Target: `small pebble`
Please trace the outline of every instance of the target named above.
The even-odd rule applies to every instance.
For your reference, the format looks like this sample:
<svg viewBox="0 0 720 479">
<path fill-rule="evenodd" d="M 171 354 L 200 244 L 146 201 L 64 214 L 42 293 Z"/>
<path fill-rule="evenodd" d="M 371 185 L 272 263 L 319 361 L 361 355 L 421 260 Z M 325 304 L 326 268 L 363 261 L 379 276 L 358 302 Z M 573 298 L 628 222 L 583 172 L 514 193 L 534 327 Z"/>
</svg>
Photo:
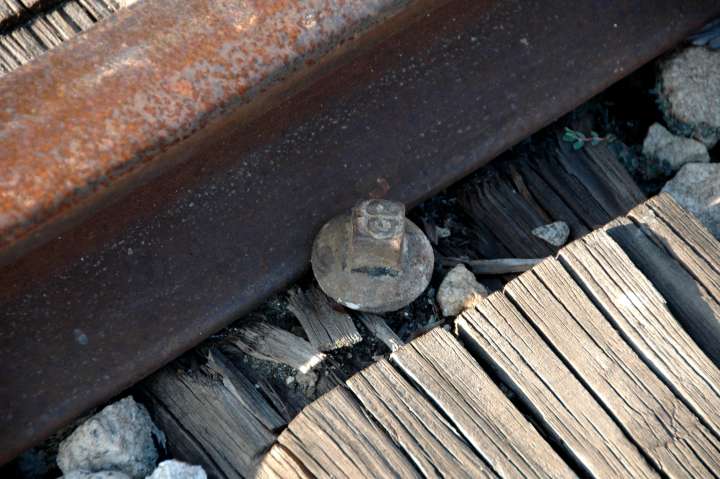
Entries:
<svg viewBox="0 0 720 479">
<path fill-rule="evenodd" d="M 289 385 L 296 381 L 294 376 L 288 376 L 285 381 L 287 385 Z"/>
<path fill-rule="evenodd" d="M 451 236 L 451 232 L 449 228 L 436 226 L 435 229 L 436 227 L 437 236 L 440 238 L 447 238 Z"/>
<path fill-rule="evenodd" d="M 642 153 L 649 161 L 644 175 L 646 179 L 651 180 L 663 175 L 669 175 L 676 172 L 684 165 L 688 163 L 706 163 L 711 161 L 706 146 L 701 142 L 691 139 L 674 135 L 660 124 L 655 123 L 650 128 L 643 144 Z"/>
<path fill-rule="evenodd" d="M 118 471 L 134 478 L 143 478 L 151 473 L 158 459 L 158 454 L 153 441 L 153 436 L 164 444 L 164 436 L 152 422 L 146 408 L 134 401 L 132 397 L 127 397 L 106 407 L 101 411 L 88 419 L 73 431 L 59 446 L 57 461 L 59 468 L 66 475 L 74 471 L 98 472 L 107 471 Z"/>
<path fill-rule="evenodd" d="M 488 290 L 480 283 L 476 279 L 473 273 L 468 270 L 463 264 L 459 264 L 447 273 L 438 290 L 436 299 L 444 316 L 455 316 L 459 314 L 464 310 L 476 304 L 489 294 Z"/>
<path fill-rule="evenodd" d="M 561 247 L 566 243 L 570 233 L 569 225 L 562 221 L 558 221 L 534 228 L 531 233 L 537 237 L 556 247 Z"/>
<path fill-rule="evenodd" d="M 660 104 L 670 129 L 684 136 L 690 136 L 704 143 L 708 148 L 712 148 L 720 138 L 720 66 L 720 51 L 715 51 L 702 47 L 689 47 L 673 55 L 660 66 L 659 94 Z"/>
<path fill-rule="evenodd" d="M 124 473 L 116 471 L 102 471 L 96 472 L 78 471 L 74 471 L 67 474 L 61 476 L 61 479 L 130 479 L 130 477 Z"/>
<path fill-rule="evenodd" d="M 662 191 L 670 194 L 677 203 L 695 215 L 712 233 L 716 238 L 720 239 L 720 163 L 689 163 L 682 167 L 673 179 L 666 183 Z"/>
<path fill-rule="evenodd" d="M 175 460 L 167 460 L 160 463 L 158 466 L 147 479 L 207 479 L 207 476 L 204 470 L 201 466 L 192 465 Z"/>
</svg>

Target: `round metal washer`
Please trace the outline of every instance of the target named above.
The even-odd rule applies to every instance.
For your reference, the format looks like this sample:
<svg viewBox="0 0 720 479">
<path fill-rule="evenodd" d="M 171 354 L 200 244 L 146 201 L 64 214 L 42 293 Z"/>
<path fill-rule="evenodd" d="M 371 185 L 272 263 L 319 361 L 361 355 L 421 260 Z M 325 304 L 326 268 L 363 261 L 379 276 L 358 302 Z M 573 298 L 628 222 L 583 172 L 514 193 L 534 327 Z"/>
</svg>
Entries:
<svg viewBox="0 0 720 479">
<path fill-rule="evenodd" d="M 402 267 L 399 273 L 367 272 L 352 271 L 347 267 L 352 224 L 350 214 L 342 214 L 325 224 L 314 241 L 311 260 L 313 272 L 322 290 L 339 303 L 351 309 L 378 313 L 398 310 L 416 299 L 427 287 L 431 279 L 434 263 L 434 256 L 432 248 L 424 233 L 411 220 L 405 219 L 405 229 L 403 245 Z"/>
</svg>

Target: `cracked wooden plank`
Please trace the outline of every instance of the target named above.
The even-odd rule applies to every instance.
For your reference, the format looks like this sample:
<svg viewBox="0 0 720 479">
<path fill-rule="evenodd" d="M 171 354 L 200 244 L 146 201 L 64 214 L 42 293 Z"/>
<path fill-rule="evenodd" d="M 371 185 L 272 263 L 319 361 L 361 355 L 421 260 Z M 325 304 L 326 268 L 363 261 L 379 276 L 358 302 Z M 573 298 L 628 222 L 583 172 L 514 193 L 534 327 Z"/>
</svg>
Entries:
<svg viewBox="0 0 720 479">
<path fill-rule="evenodd" d="M 370 332 L 385 345 L 392 353 L 404 345 L 404 343 L 387 324 L 384 318 L 370 313 L 360 313 L 357 317 Z"/>
<path fill-rule="evenodd" d="M 638 269 L 646 276 L 665 299 L 672 312 L 705 353 L 716 365 L 720 365 L 720 303 L 702 284 L 697 281 L 677 259 L 670 255 L 663 245 L 658 242 L 653 233 L 625 218 L 620 218 L 607 225 L 604 229 L 609 236 L 619 244 Z"/>
<path fill-rule="evenodd" d="M 143 390 L 151 399 L 151 405 L 159 403 L 166 419 L 163 423 L 163 430 L 184 443 L 172 445 L 186 451 L 203 452 L 203 464 L 209 464 L 222 473 L 221 477 L 250 477 L 255 469 L 261 454 L 270 448 L 277 435 L 265 426 L 266 421 L 261 421 L 247 406 L 253 403 L 253 398 L 245 396 L 239 397 L 244 391 L 239 388 L 228 389 L 221 380 L 206 370 L 184 371 L 171 368 L 165 368 L 145 383 Z M 158 408 L 150 407 L 154 416 Z"/>
<path fill-rule="evenodd" d="M 270 431 L 276 431 L 284 427 L 287 423 L 284 419 L 270 404 L 255 387 L 229 359 L 217 349 L 211 349 L 208 355 L 208 368 L 219 375 L 225 387 L 245 408 L 249 412 Z"/>
<path fill-rule="evenodd" d="M 582 236 L 590 231 L 585 224 L 550 186 L 545 180 L 541 177 L 528 165 L 527 161 L 520 159 L 517 163 L 518 167 L 516 171 L 523 179 L 533 197 L 537 202 L 550 216 L 552 221 L 564 221 L 569 225 L 571 232 L 571 238 L 577 238 Z M 508 167 L 515 168 L 515 162 L 511 162 Z"/>
<path fill-rule="evenodd" d="M 137 0 L 71 0 L 64 2 L 57 0 L 51 2 L 28 0 L 0 0 L 0 25 L 7 24 L 6 31 L 0 35 L 0 42 L 3 46 L 0 50 L 0 72 L 7 73 L 22 65 L 30 62 L 40 55 L 94 26 L 97 22 L 112 15 L 118 10 L 133 4 Z"/>
<path fill-rule="evenodd" d="M 383 359 L 350 378 L 347 382 L 349 388 L 394 441 L 405 451 L 425 477 L 432 478 L 446 477 L 453 478 L 498 477 L 457 433 L 457 432 L 427 400 L 392 367 L 388 361 Z"/>
<path fill-rule="evenodd" d="M 289 291 L 288 308 L 297 318 L 301 324 L 311 344 L 321 351 L 330 351 L 344 347 L 348 347 L 362 341 L 362 337 L 358 332 L 350 316 L 345 312 L 334 309 L 329 300 L 318 288 L 313 287 L 307 291 L 297 289 Z"/>
<path fill-rule="evenodd" d="M 498 292 L 483 300 L 475 309 L 466 310 L 456 321 L 461 339 L 470 350 L 492 366 L 502 380 L 532 412 L 534 418 L 577 464 L 592 477 L 658 477 L 657 473 L 604 410 L 506 297 Z"/>
<path fill-rule="evenodd" d="M 17 0 L 0 0 L 0 25 L 2 25 L 9 20 L 17 17 L 25 10 L 22 4 Z"/>
<path fill-rule="evenodd" d="M 505 291 L 568 365 L 658 468 L 669 477 L 712 477 L 720 467 L 720 446 L 717 439 L 653 372 L 644 363 L 590 301 L 556 259 L 549 258 L 529 272 L 521 276 L 507 286 Z"/>
<path fill-rule="evenodd" d="M 680 262 L 716 299 L 720 297 L 720 242 L 691 214 L 682 208 L 668 194 L 662 194 L 631 211 L 629 216 L 644 228 L 657 241 L 665 247 L 667 252 Z"/>
<path fill-rule="evenodd" d="M 311 474 L 320 477 L 347 478 L 372 478 L 423 477 L 405 455 L 377 425 L 369 419 L 368 414 L 348 390 L 339 386 L 306 407 L 300 415 L 294 419 L 280 436 L 277 441 L 304 465 Z"/>
<path fill-rule="evenodd" d="M 450 333 L 440 327 L 409 343 L 391 356 L 392 361 L 426 393 L 496 473 L 503 477 L 515 476 L 541 478 L 575 477 L 573 472 L 515 407 L 470 355 Z"/>
<path fill-rule="evenodd" d="M 702 351 L 673 316 L 667 307 L 664 299 L 651 283 L 634 265 L 630 259 L 606 233 L 599 231 L 575 242 L 560 252 L 560 259 L 576 280 L 635 351 L 651 368 L 690 408 L 720 438 L 720 371 Z"/>
<path fill-rule="evenodd" d="M 532 230 L 549 222 L 534 201 L 529 201 L 514 189 L 510 182 L 494 169 L 490 168 L 484 174 L 482 178 L 472 184 L 472 188 L 467 188 L 460 197 L 460 202 L 464 210 L 476 223 L 488 226 L 492 234 L 511 252 L 513 257 L 528 258 L 544 257 L 554 253 L 556 249 L 541 239 L 530 234 Z"/>
<path fill-rule="evenodd" d="M 236 332 L 236 337 L 232 339 L 232 343 L 246 354 L 262 360 L 285 364 L 305 374 L 321 362 L 327 357 L 304 339 L 289 332 L 266 323 L 255 323 L 243 327 Z"/>
<path fill-rule="evenodd" d="M 307 470 L 288 450 L 279 444 L 275 444 L 265 455 L 256 472 L 253 478 L 256 479 L 310 479 L 314 477 Z"/>
</svg>

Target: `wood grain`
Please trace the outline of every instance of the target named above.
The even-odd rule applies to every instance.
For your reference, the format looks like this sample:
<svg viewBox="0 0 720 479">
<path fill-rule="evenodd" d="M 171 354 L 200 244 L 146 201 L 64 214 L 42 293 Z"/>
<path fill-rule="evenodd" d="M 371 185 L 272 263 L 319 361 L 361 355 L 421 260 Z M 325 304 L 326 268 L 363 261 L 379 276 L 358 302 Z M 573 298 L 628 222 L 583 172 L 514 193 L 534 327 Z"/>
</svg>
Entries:
<svg viewBox="0 0 720 479">
<path fill-rule="evenodd" d="M 431 398 L 488 464 L 502 477 L 575 477 L 571 470 L 534 428 L 511 403 L 497 386 L 453 336 L 442 328 L 438 328 L 411 342 L 390 357 L 411 380 Z"/>
<path fill-rule="evenodd" d="M 473 309 L 466 310 L 456 321 L 460 336 L 467 347 L 493 367 L 503 381 L 533 414 L 534 418 L 577 464 L 591 476 L 600 478 L 611 477 L 659 477 L 637 449 L 567 367 L 562 362 L 508 299 L 499 292 L 488 297 Z"/>
<path fill-rule="evenodd" d="M 511 252 L 512 256 L 524 258 L 544 257 L 553 253 L 555 248 L 538 238 L 530 234 L 533 229 L 548 223 L 536 204 L 529 201 L 516 191 L 508 180 L 493 169 L 489 169 L 471 188 L 466 189 L 460 197 L 460 202 L 464 209 L 473 219 L 476 223 L 486 225 L 501 244 Z"/>
<path fill-rule="evenodd" d="M 422 477 L 409 460 L 384 432 L 370 420 L 367 413 L 349 391 L 339 386 L 306 407 L 300 415 L 294 419 L 277 440 L 315 476 L 320 477 L 347 478 L 373 478 Z"/>
<path fill-rule="evenodd" d="M 521 276 L 506 287 L 505 291 L 532 323 L 550 343 L 566 364 L 581 380 L 635 442 L 663 473 L 671 477 L 710 477 L 720 468 L 720 447 L 715 437 L 699 420 L 644 363 L 596 308 L 556 259 L 549 258 L 531 271 Z"/>
<path fill-rule="evenodd" d="M 252 403 L 252 398 L 238 399 L 238 390 L 228 390 L 221 381 L 204 371 L 185 371 L 166 368 L 145 383 L 145 391 L 160 408 L 150 408 L 154 416 L 158 409 L 164 415 L 163 430 L 181 444 L 173 445 L 197 455 L 202 450 L 204 464 L 210 464 L 225 477 L 233 478 L 250 476 L 254 471 L 261 454 L 273 444 L 276 436 L 257 417 L 246 405 Z M 190 460 L 190 458 L 177 457 L 182 460 Z"/>
<path fill-rule="evenodd" d="M 426 478 L 456 478 L 497 477 L 438 411 L 393 368 L 384 358 L 346 381 L 349 388 L 394 441 L 405 451 Z"/>
<path fill-rule="evenodd" d="M 551 215 L 551 221 L 564 221 L 569 225 L 571 232 L 571 238 L 578 238 L 590 231 L 587 226 L 572 210 L 552 188 L 525 161 L 519 163 L 518 173 L 525 179 L 525 183 L 538 204 Z"/>
<path fill-rule="evenodd" d="M 363 340 L 358 332 L 350 316 L 344 310 L 340 311 L 333 308 L 327 296 L 315 286 L 306 291 L 298 289 L 289 291 L 288 302 L 288 309 L 295 315 L 302 326 L 311 344 L 320 351 L 331 351 L 339 348 L 351 346 Z"/>
<path fill-rule="evenodd" d="M 31 61 L 38 56 L 72 38 L 91 27 L 101 20 L 110 16 L 118 10 L 135 2 L 135 0 L 75 0 L 63 1 L 0 0 L 0 26 L 5 26 L 5 32 L 0 35 L 0 75 L 7 73 Z"/>
<path fill-rule="evenodd" d="M 306 373 L 321 362 L 325 360 L 326 356 L 317 350 L 314 346 L 304 339 L 289 332 L 266 323 L 257 322 L 243 327 L 237 331 L 232 341 L 235 346 L 245 353 L 256 358 L 288 365 L 296 369 L 302 373 Z"/>
<path fill-rule="evenodd" d="M 208 355 L 208 368 L 218 374 L 223 384 L 244 407 L 251 414 L 270 431 L 276 431 L 284 427 L 287 423 L 284 419 L 271 405 L 256 388 L 228 358 L 217 349 L 211 349 Z"/>
<path fill-rule="evenodd" d="M 689 336 L 669 311 L 664 299 L 621 249 L 606 233 L 599 231 L 577 241 L 560 252 L 560 259 L 575 279 L 635 351 L 666 384 L 673 391 L 701 418 L 716 435 L 720 438 L 720 371 Z"/>
<path fill-rule="evenodd" d="M 608 214 L 610 219 L 626 213 L 635 206 L 646 199 L 638 187 L 618 160 L 618 154 L 613 150 L 613 146 L 606 142 L 595 145 L 586 144 L 581 150 L 575 150 L 570 143 L 559 140 L 558 145 L 557 157 L 564 170 L 574 177 L 579 179 L 584 186 Z M 586 116 L 582 122 L 574 127 L 587 131 L 591 128 L 591 124 Z"/>
<path fill-rule="evenodd" d="M 706 288 L 714 298 L 720 300 L 720 242 L 692 215 L 677 205 L 669 195 L 664 194 L 634 209 L 628 216 L 634 221 L 657 242 L 665 248 L 666 252 L 682 264 L 693 277 Z"/>
<path fill-rule="evenodd" d="M 279 444 L 275 444 L 265 455 L 252 477 L 256 479 L 311 479 L 313 476 L 309 472 L 295 457 L 290 454 L 288 450 Z"/>
<path fill-rule="evenodd" d="M 618 243 L 634 264 L 653 284 L 666 300 L 671 311 L 705 353 L 716 365 L 720 365 L 720 322 L 720 302 L 710 294 L 706 288 L 695 279 L 679 261 L 670 255 L 663 245 L 658 242 L 651 231 L 647 230 L 625 218 L 621 218 L 608 224 L 604 230 L 612 239 Z"/>
<path fill-rule="evenodd" d="M 366 328 L 392 352 L 393 352 L 400 348 L 404 343 L 387 324 L 384 318 L 370 313 L 361 313 L 356 315 Z"/>
</svg>

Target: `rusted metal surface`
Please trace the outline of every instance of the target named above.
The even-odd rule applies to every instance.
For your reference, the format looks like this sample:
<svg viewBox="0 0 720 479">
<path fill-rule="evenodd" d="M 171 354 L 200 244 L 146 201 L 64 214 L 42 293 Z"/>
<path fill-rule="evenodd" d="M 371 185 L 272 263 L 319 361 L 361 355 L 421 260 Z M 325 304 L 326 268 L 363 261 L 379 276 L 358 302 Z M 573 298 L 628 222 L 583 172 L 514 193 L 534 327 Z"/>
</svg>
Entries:
<svg viewBox="0 0 720 479">
<path fill-rule="evenodd" d="M 411 204 L 448 185 L 681 40 L 720 11 L 717 0 L 641 0 L 637 2 L 577 0 L 511 1 L 453 0 L 292 94 L 269 106 L 249 122 L 246 113 L 232 111 L 162 152 L 152 163 L 175 165 L 172 170 L 148 181 L 121 200 L 0 271 L 0 462 L 7 459 L 86 409 L 105 400 L 248 311 L 269 294 L 298 277 L 307 268 L 312 240 L 319 227 L 329 218 L 353 205 L 358 198 L 385 197 Z M 217 106 L 183 85 L 182 78 L 145 78 L 177 88 L 167 99 L 188 94 L 209 109 Z M 65 108 L 66 118 L 55 127 L 69 136 L 46 132 L 72 153 L 73 108 Z M 151 124 L 137 128 L 136 152 L 154 135 Z M 60 81 L 47 89 L 60 106 L 60 96 L 73 90 Z M 70 168 L 70 173 L 48 174 L 47 181 L 80 174 Z M 62 47 L 50 63 L 75 55 Z M 131 69 L 135 66 L 116 58 L 112 66 Z M 33 67 L 39 81 L 53 73 Z M 159 127 L 156 134 L 165 142 L 169 136 Z M 201 16 L 204 2 L 197 2 L 195 16 Z M 88 151 L 113 146 L 99 142 Z M 134 19 L 123 17 L 131 33 Z M 174 44 L 173 56 L 187 47 Z M 219 30 L 232 27 L 217 20 Z M 182 118 L 183 107 L 173 113 Z"/>
<path fill-rule="evenodd" d="M 427 288 L 432 276 L 434 265 L 434 256 L 431 244 L 421 229 L 405 217 L 404 204 L 388 200 L 372 199 L 359 202 L 353 209 L 332 219 L 321 228 L 313 243 L 311 259 L 313 273 L 322 290 L 337 302 L 351 309 L 368 312 L 384 312 L 395 311 L 411 303 Z"/>
<path fill-rule="evenodd" d="M 271 0 L 145 0 L 102 23 L 81 39 L 50 53 L 0 81 L 0 251 L 8 248 L 64 211 L 135 172 L 164 149 L 197 130 L 227 108 L 249 100 L 279 78 L 311 61 L 406 4 L 409 0 Z M 154 170 L 165 166 L 154 162 Z"/>
</svg>

